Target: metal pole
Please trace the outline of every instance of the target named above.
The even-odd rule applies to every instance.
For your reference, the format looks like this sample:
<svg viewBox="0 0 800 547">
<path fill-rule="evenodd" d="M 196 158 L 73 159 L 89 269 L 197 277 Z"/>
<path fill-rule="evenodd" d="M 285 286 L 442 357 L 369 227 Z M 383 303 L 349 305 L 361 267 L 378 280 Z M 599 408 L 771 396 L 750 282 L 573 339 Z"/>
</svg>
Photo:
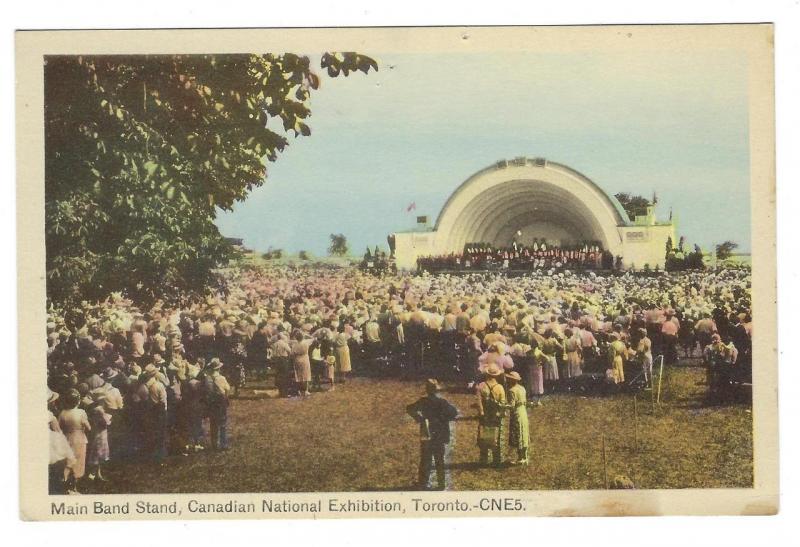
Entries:
<svg viewBox="0 0 800 547">
<path fill-rule="evenodd" d="M 634 447 L 635 451 L 638 451 L 638 416 L 637 393 L 634 396 Z"/>
<path fill-rule="evenodd" d="M 603 469 L 604 485 L 605 489 L 609 489 L 608 477 L 607 470 L 607 460 L 606 445 L 605 436 L 603 433 L 602 438 L 602 447 L 603 465 Z"/>
</svg>

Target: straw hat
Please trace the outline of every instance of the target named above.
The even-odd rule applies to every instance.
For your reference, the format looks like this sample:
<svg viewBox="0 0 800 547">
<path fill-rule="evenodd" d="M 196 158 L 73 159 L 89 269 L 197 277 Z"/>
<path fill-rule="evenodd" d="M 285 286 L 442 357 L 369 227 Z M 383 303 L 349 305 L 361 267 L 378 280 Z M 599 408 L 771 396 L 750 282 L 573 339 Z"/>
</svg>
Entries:
<svg viewBox="0 0 800 547">
<path fill-rule="evenodd" d="M 148 364 L 144 369 L 142 373 L 143 373 L 146 378 L 151 378 L 155 376 L 157 374 L 158 370 L 153 364 Z"/>
<path fill-rule="evenodd" d="M 200 372 L 200 367 L 197 366 L 190 363 L 187 367 L 187 375 L 188 379 L 192 380 L 197 378 Z"/>
<path fill-rule="evenodd" d="M 494 377 L 498 377 L 503 375 L 503 371 L 494 363 L 491 363 L 485 368 L 484 373 L 487 376 Z"/>
<path fill-rule="evenodd" d="M 515 371 L 511 371 L 513 372 L 506 373 L 505 376 L 508 379 L 514 380 L 518 382 L 522 381 L 521 380 L 521 376 Z"/>
<path fill-rule="evenodd" d="M 217 358 L 213 358 L 206 366 L 207 369 L 218 370 L 219 370 L 223 367 L 223 363 Z"/>
</svg>

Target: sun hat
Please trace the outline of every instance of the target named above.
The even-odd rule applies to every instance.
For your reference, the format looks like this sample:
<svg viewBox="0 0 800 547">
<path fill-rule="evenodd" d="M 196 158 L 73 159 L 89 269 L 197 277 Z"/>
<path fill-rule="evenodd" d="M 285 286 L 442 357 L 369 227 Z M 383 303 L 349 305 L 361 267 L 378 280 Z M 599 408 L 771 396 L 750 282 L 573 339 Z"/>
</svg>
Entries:
<svg viewBox="0 0 800 547">
<path fill-rule="evenodd" d="M 521 376 L 515 371 L 511 371 L 513 372 L 506 373 L 505 376 L 506 378 L 514 380 L 518 382 L 522 381 L 521 380 Z"/>
<path fill-rule="evenodd" d="M 483 371 L 485 375 L 492 377 L 497 377 L 502 376 L 503 372 L 495 363 L 491 363 L 486 367 L 484 371 Z"/>
<path fill-rule="evenodd" d="M 90 390 L 96 389 L 102 386 L 105 382 L 102 377 L 96 374 L 92 374 L 86 381 L 87 384 Z"/>
<path fill-rule="evenodd" d="M 144 369 L 142 373 L 148 378 L 152 378 L 153 377 L 157 374 L 158 370 L 153 364 L 148 364 Z"/>
<path fill-rule="evenodd" d="M 219 359 L 219 358 L 214 357 L 205 367 L 214 370 L 218 370 L 222 368 L 223 364 Z"/>
</svg>

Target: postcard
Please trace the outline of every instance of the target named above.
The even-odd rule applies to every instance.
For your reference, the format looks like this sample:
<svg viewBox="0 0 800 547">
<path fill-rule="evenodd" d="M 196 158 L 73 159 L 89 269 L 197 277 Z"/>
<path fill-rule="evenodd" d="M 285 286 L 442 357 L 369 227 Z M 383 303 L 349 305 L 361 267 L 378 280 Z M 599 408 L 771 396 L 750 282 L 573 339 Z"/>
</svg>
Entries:
<svg viewBox="0 0 800 547">
<path fill-rule="evenodd" d="M 16 34 L 20 462 L 22 520 L 200 519 L 655 515 L 766 515 L 778 512 L 778 475 L 773 28 L 769 23 L 629 26 L 320 28 L 224 30 L 22 31 Z"/>
</svg>

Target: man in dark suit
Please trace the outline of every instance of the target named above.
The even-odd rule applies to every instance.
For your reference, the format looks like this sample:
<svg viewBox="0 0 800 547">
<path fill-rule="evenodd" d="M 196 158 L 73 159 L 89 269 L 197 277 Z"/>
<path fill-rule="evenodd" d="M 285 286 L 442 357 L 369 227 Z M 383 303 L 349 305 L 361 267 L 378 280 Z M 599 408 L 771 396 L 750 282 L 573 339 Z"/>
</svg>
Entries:
<svg viewBox="0 0 800 547">
<path fill-rule="evenodd" d="M 458 414 L 458 410 L 450 403 L 439 395 L 440 387 L 436 379 L 428 379 L 425 384 L 426 396 L 421 398 L 406 408 L 407 413 L 420 424 L 420 458 L 418 478 L 418 485 L 423 489 L 427 488 L 432 460 L 435 464 L 438 490 L 445 490 L 445 458 L 446 448 L 450 441 L 450 421 L 454 420 Z"/>
</svg>

